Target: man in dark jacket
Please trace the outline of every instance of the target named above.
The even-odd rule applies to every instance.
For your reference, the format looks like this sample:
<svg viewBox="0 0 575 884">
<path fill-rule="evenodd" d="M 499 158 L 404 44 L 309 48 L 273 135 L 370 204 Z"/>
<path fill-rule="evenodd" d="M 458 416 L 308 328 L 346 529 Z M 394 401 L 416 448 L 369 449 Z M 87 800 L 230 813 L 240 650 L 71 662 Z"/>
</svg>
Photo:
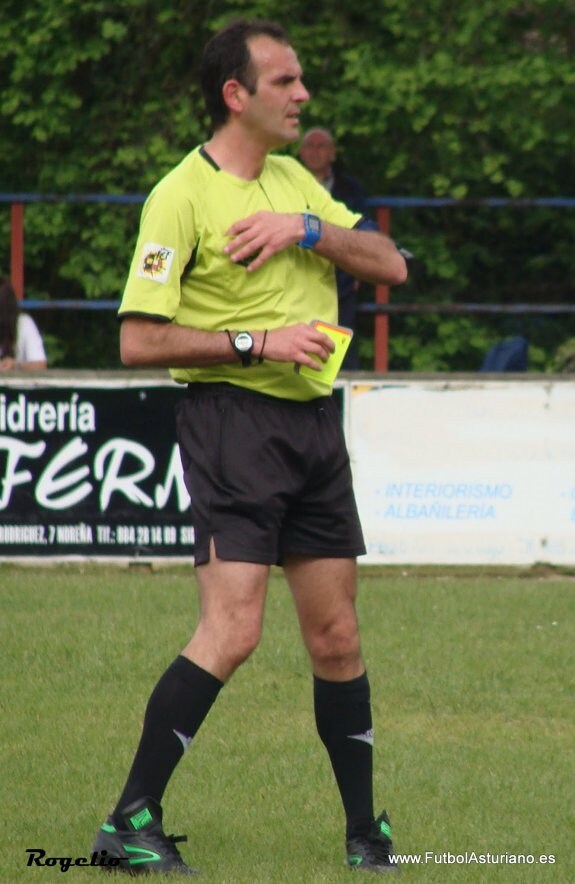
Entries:
<svg viewBox="0 0 575 884">
<path fill-rule="evenodd" d="M 304 135 L 301 144 L 299 154 L 302 163 L 331 194 L 333 198 L 343 203 L 351 210 L 365 215 L 367 211 L 366 198 L 361 184 L 358 179 L 342 170 L 336 162 L 336 146 L 333 136 L 329 130 L 319 127 L 308 130 Z M 336 272 L 339 309 L 339 323 L 356 331 L 357 305 L 359 282 L 351 275 L 337 268 Z M 343 370 L 355 370 L 359 368 L 357 337 L 354 337 L 343 364 Z"/>
</svg>

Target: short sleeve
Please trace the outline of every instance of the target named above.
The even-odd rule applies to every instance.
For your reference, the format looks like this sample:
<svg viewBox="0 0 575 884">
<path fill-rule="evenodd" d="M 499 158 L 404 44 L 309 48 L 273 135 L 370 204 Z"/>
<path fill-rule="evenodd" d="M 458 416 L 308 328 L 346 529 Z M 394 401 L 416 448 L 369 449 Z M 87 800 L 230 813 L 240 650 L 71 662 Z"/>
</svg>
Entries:
<svg viewBox="0 0 575 884">
<path fill-rule="evenodd" d="M 177 312 L 181 296 L 180 283 L 181 277 L 193 253 L 195 242 L 195 228 L 192 208 L 188 201 L 175 194 L 172 187 L 161 184 L 150 194 L 143 208 L 138 238 L 119 312 L 120 317 L 127 314 L 144 314 L 161 319 L 172 320 Z"/>
<path fill-rule="evenodd" d="M 39 362 L 46 361 L 46 354 L 41 335 L 33 319 L 28 314 L 20 314 L 18 318 L 16 345 L 16 362 L 20 363 Z"/>
</svg>

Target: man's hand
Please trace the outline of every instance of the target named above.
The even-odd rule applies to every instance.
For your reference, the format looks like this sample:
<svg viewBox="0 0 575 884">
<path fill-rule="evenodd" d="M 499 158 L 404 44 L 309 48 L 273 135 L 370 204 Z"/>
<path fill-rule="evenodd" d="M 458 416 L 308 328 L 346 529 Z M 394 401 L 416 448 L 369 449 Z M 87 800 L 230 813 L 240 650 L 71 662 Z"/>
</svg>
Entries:
<svg viewBox="0 0 575 884">
<path fill-rule="evenodd" d="M 264 351 L 264 359 L 272 361 L 285 362 L 293 362 L 301 366 L 305 365 L 320 372 L 321 366 L 310 354 L 318 356 L 322 362 L 326 362 L 330 354 L 335 348 L 334 342 L 326 335 L 308 324 L 301 323 L 296 325 L 270 330 L 267 334 Z M 253 353 L 260 353 L 257 340 Z M 263 333 L 255 332 L 254 337 L 263 338 Z"/>
<path fill-rule="evenodd" d="M 254 256 L 247 266 L 247 271 L 252 272 L 256 270 L 275 254 L 289 246 L 298 243 L 303 237 L 305 232 L 302 214 L 280 213 L 262 211 L 254 214 L 233 224 L 225 234 L 232 239 L 224 249 L 224 253 L 228 255 L 235 264 Z"/>
<path fill-rule="evenodd" d="M 405 260 L 391 239 L 379 231 L 342 228 L 322 221 L 322 237 L 315 247 L 314 251 L 351 275 L 368 283 L 394 285 L 402 284 L 407 278 L 407 268 Z M 303 215 L 262 211 L 237 222 L 230 227 L 227 233 L 231 240 L 223 249 L 233 262 L 244 262 L 251 258 L 246 268 L 250 272 L 255 271 L 276 253 L 301 241 L 305 234 Z"/>
</svg>

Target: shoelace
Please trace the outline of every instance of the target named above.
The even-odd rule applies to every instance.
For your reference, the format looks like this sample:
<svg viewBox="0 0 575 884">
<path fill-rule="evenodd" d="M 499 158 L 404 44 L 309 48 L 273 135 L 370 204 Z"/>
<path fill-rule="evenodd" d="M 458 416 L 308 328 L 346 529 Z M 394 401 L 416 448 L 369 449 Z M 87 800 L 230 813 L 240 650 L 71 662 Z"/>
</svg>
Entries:
<svg viewBox="0 0 575 884">
<path fill-rule="evenodd" d="M 175 835 L 173 834 L 167 835 L 162 831 L 158 832 L 150 832 L 149 835 L 154 842 L 165 852 L 173 858 L 184 864 L 178 849 L 175 845 L 182 842 L 187 842 L 188 838 L 187 835 Z"/>
<path fill-rule="evenodd" d="M 390 854 L 393 849 L 391 841 L 376 834 L 377 835 L 367 835 L 362 838 L 354 839 L 348 846 L 348 852 L 362 855 L 367 858 L 372 862 L 385 863 L 390 863 Z"/>
<path fill-rule="evenodd" d="M 371 840 L 371 837 L 368 841 L 370 854 L 378 861 L 389 862 L 390 853 L 392 848 L 391 843 L 387 839 L 385 840 L 379 838 Z"/>
</svg>

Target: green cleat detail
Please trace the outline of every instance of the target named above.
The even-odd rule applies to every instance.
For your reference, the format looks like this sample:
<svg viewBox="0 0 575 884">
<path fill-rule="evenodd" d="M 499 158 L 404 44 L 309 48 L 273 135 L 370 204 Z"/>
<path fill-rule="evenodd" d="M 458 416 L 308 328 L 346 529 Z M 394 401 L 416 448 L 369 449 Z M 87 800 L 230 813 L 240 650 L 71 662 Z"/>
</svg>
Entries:
<svg viewBox="0 0 575 884">
<path fill-rule="evenodd" d="M 102 825 L 97 834 L 92 848 L 93 852 L 106 855 L 108 860 L 117 860 L 117 870 L 130 874 L 157 873 L 171 872 L 186 875 L 197 874 L 197 870 L 190 867 L 183 860 L 175 844 L 187 840 L 185 836 L 165 835 L 162 826 L 162 810 L 159 804 L 150 798 L 144 798 L 127 807 L 115 819 L 110 818 Z"/>
<path fill-rule="evenodd" d="M 385 811 L 374 822 L 367 834 L 355 836 L 348 840 L 346 846 L 346 861 L 349 868 L 354 871 L 362 871 L 375 873 L 398 872 L 398 867 L 394 858 L 393 844 L 391 838 L 391 827 L 389 819 Z"/>
</svg>

